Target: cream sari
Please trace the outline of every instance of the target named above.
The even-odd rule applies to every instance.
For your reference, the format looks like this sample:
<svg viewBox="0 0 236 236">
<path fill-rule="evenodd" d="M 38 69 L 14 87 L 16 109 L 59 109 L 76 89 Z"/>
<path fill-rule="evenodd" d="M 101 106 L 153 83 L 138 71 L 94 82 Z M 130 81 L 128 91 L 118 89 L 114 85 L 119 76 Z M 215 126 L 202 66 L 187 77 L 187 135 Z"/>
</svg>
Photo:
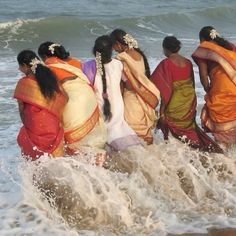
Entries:
<svg viewBox="0 0 236 236">
<path fill-rule="evenodd" d="M 156 114 L 155 109 L 158 104 L 160 96 L 160 92 L 150 80 L 146 77 L 143 59 L 138 61 L 135 60 L 131 57 L 125 52 L 123 52 L 117 55 L 117 59 L 123 62 L 124 68 L 124 73 L 127 80 L 126 83 L 128 83 L 132 89 L 124 88 L 123 96 L 125 108 L 125 119 L 132 129 L 134 129 L 138 136 L 145 140 L 148 144 L 152 143 L 153 138 L 151 132 L 151 131 L 155 126 L 157 118 Z"/>
<path fill-rule="evenodd" d="M 68 94 L 69 100 L 65 108 L 63 115 L 63 124 L 65 132 L 65 140 L 67 144 L 69 149 L 73 152 L 85 146 L 102 149 L 104 148 L 107 138 L 106 131 L 103 120 L 100 114 L 95 94 L 87 77 L 83 73 L 80 69 L 65 63 L 58 63 L 56 64 L 50 64 L 50 67 L 53 67 L 65 70 L 77 76 L 76 79 L 69 80 L 63 83 L 62 86 L 66 93 Z"/>
</svg>

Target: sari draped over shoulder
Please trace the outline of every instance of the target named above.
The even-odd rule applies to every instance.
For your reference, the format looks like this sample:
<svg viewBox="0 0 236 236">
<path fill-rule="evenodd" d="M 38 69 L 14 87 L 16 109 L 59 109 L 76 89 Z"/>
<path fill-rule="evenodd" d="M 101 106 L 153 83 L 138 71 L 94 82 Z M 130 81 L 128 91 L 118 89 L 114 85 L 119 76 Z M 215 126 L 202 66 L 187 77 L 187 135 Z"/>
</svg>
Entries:
<svg viewBox="0 0 236 236">
<path fill-rule="evenodd" d="M 215 67 L 209 72 L 210 84 L 210 89 L 205 96 L 205 104 L 203 108 L 201 116 L 202 126 L 206 128 L 211 131 L 217 141 L 224 144 L 228 145 L 236 143 L 236 52 L 228 50 L 211 42 L 202 42 L 193 54 L 192 56 L 196 63 L 200 60 L 204 60 L 212 62 L 217 63 Z"/>
<path fill-rule="evenodd" d="M 18 143 L 22 150 L 22 154 L 29 158 L 35 159 L 46 153 L 52 156 L 64 156 L 64 131 L 61 123 L 62 119 L 62 115 L 67 99 L 63 94 L 58 92 L 53 99 L 49 100 L 44 97 L 41 92 L 37 82 L 33 77 L 24 77 L 18 81 L 14 94 L 14 98 L 23 103 L 23 127 L 21 128 L 17 138 Z"/>
<path fill-rule="evenodd" d="M 123 62 L 124 69 L 124 73 L 127 80 L 126 83 L 128 83 L 131 90 L 125 87 L 123 92 L 123 96 L 125 109 L 125 119 L 131 127 L 137 134 L 140 137 L 148 143 L 152 143 L 153 139 L 151 132 L 155 125 L 157 118 L 155 110 L 158 104 L 160 95 L 159 91 L 151 81 L 146 77 L 145 73 L 145 69 L 143 60 L 136 61 L 125 52 L 123 52 L 117 55 L 117 59 Z"/>
<path fill-rule="evenodd" d="M 77 68 L 81 69 L 82 64 L 81 61 L 75 58 L 71 57 L 69 57 L 69 58 L 65 60 L 65 62 Z"/>
<path fill-rule="evenodd" d="M 192 63 L 188 60 L 185 67 L 180 67 L 174 64 L 171 60 L 167 58 L 162 61 L 157 67 L 151 76 L 152 80 L 159 90 L 160 90 L 162 101 L 165 105 L 165 125 L 161 124 L 159 128 L 162 130 L 165 138 L 168 139 L 168 132 L 170 131 L 173 136 L 181 141 L 186 143 L 192 147 L 199 149 L 203 151 L 218 152 L 222 152 L 219 146 L 204 133 L 197 125 L 195 120 L 196 114 L 196 107 L 197 103 L 195 91 L 194 86 L 194 82 L 192 76 Z"/>
<path fill-rule="evenodd" d="M 87 146 L 99 148 L 103 148 L 105 144 L 106 138 L 106 134 L 103 121 L 101 118 L 95 94 L 93 88 L 88 79 L 81 69 L 64 62 L 64 61 L 58 59 L 54 60 L 51 59 L 51 61 L 45 61 L 48 65 L 56 75 L 59 81 L 67 80 L 61 84 L 69 98 L 69 100 L 65 108 L 63 115 L 63 124 L 65 132 L 65 140 L 69 148 L 72 153 L 77 150 L 82 146 Z"/>
</svg>

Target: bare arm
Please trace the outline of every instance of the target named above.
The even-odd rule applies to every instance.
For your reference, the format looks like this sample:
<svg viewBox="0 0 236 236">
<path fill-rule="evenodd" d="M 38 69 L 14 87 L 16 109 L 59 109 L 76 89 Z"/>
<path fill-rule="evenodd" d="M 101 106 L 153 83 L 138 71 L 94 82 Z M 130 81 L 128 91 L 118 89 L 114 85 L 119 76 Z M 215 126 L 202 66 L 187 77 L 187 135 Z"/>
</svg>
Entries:
<svg viewBox="0 0 236 236">
<path fill-rule="evenodd" d="M 193 69 L 192 70 L 192 74 L 193 86 L 195 90 L 195 77 Z"/>
<path fill-rule="evenodd" d="M 200 60 L 199 61 L 198 65 L 199 69 L 199 72 L 201 84 L 202 84 L 205 91 L 206 92 L 208 92 L 210 88 L 210 86 L 208 76 L 207 64 L 206 61 Z"/>
<path fill-rule="evenodd" d="M 163 101 L 163 99 L 161 100 L 160 111 L 160 118 L 163 119 L 165 118 L 165 105 Z"/>
<path fill-rule="evenodd" d="M 24 111 L 23 113 L 24 107 L 24 103 L 18 100 L 18 106 L 20 117 L 23 124 L 24 122 Z"/>
</svg>

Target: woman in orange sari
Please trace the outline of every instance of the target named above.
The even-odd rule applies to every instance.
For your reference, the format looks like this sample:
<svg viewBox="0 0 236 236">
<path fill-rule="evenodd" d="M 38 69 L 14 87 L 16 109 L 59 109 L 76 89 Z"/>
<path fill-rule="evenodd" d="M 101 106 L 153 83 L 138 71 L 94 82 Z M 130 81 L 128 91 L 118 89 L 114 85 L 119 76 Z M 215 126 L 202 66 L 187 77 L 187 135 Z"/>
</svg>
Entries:
<svg viewBox="0 0 236 236">
<path fill-rule="evenodd" d="M 39 59 L 33 51 L 25 50 L 18 54 L 17 58 L 19 65 L 19 70 L 23 72 L 26 76 L 18 81 L 14 94 L 14 98 L 18 100 L 20 116 L 23 124 L 23 126 L 20 130 L 17 140 L 23 154 L 26 158 L 35 159 L 46 153 L 47 154 L 54 157 L 64 155 L 64 133 L 61 122 L 62 122 L 62 113 L 67 102 L 67 98 L 63 92 L 61 92 L 54 75 Z"/>
<path fill-rule="evenodd" d="M 204 151 L 215 152 L 222 152 L 219 146 L 204 133 L 197 125 L 195 120 L 196 114 L 196 107 L 197 103 L 195 89 L 193 67 L 191 61 L 182 56 L 178 53 L 181 47 L 181 43 L 175 36 L 167 36 L 163 41 L 163 50 L 166 57 L 156 68 L 151 77 L 154 83 L 160 91 L 161 97 L 160 118 L 157 126 L 163 131 L 164 139 L 168 140 L 169 130 L 173 136 L 178 139 L 194 148 Z"/>
<path fill-rule="evenodd" d="M 236 143 L 236 54 L 234 45 L 223 39 L 212 26 L 207 26 L 202 28 L 199 34 L 201 44 L 195 51 L 192 56 L 199 68 L 200 79 L 206 93 L 205 98 L 205 105 L 203 108 L 201 116 L 202 126 L 213 134 L 216 141 L 222 144 L 226 147 Z"/>
<path fill-rule="evenodd" d="M 106 137 L 106 133 L 104 124 L 100 114 L 98 105 L 93 88 L 88 79 L 82 71 L 80 62 L 76 59 L 70 57 L 69 54 L 62 45 L 56 44 L 52 42 L 46 42 L 41 44 L 38 50 L 40 56 L 43 60 L 55 74 L 59 82 L 68 96 L 69 100 L 65 108 L 63 115 L 63 125 L 65 132 L 65 142 L 66 140 L 68 154 L 72 154 L 84 147 L 90 147 L 97 148 L 97 152 L 105 155 L 102 149 L 105 147 Z"/>
<path fill-rule="evenodd" d="M 117 59 L 123 62 L 124 69 L 123 82 L 123 95 L 125 110 L 125 120 L 137 134 L 140 137 L 148 144 L 151 144 L 153 141 L 153 137 L 151 132 L 155 125 L 157 119 L 155 109 L 157 107 L 159 99 L 159 92 L 153 83 L 149 80 L 150 76 L 150 71 L 147 59 L 143 52 L 139 48 L 136 40 L 132 36 L 128 34 L 124 31 L 120 29 L 115 29 L 110 35 L 113 41 L 113 46 L 114 50 L 118 52 Z"/>
</svg>

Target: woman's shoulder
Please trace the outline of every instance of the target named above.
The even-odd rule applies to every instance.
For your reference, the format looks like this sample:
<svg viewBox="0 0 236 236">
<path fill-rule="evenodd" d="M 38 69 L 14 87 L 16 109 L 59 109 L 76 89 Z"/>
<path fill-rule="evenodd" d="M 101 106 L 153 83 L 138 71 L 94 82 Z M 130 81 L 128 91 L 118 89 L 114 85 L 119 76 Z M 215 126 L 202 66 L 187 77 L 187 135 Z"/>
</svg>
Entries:
<svg viewBox="0 0 236 236">
<path fill-rule="evenodd" d="M 78 67 L 76 68 L 81 68 L 81 61 L 78 59 L 74 57 L 69 57 L 66 61 L 65 59 L 66 62 L 73 66 Z"/>
<path fill-rule="evenodd" d="M 119 61 L 123 61 L 127 59 L 128 54 L 125 52 L 121 52 L 116 55 L 116 59 L 121 60 Z"/>
<path fill-rule="evenodd" d="M 26 75 L 22 77 L 18 80 L 20 81 L 25 80 L 23 81 L 28 80 L 35 80 L 35 77 L 32 75 L 28 76 L 30 75 Z"/>
<path fill-rule="evenodd" d="M 113 64 L 120 67 L 123 67 L 123 65 L 121 61 L 116 58 L 113 58 L 111 62 Z"/>
<path fill-rule="evenodd" d="M 45 62 L 43 62 L 47 65 L 59 63 L 63 63 L 64 62 L 60 59 L 54 56 L 46 58 Z"/>
</svg>

